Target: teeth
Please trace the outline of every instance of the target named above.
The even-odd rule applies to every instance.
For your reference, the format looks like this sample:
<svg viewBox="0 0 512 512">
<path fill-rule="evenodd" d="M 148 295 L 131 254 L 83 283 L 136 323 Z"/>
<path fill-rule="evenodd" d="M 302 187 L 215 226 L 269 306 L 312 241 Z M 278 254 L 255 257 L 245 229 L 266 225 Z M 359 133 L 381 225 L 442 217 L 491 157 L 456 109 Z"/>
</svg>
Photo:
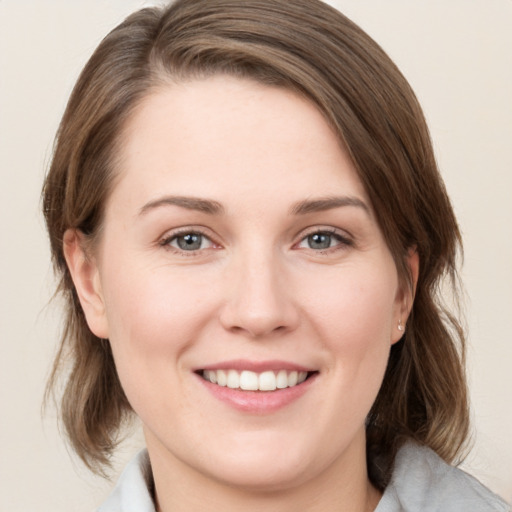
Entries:
<svg viewBox="0 0 512 512">
<path fill-rule="evenodd" d="M 249 371 L 242 371 L 240 375 L 240 388 L 244 390 L 259 390 L 259 379 L 257 374 L 253 372 Z"/>
<path fill-rule="evenodd" d="M 276 389 L 276 377 L 273 371 L 267 371 L 259 374 L 259 390 L 264 391 L 272 391 Z"/>
<path fill-rule="evenodd" d="M 277 375 L 276 380 L 276 387 L 280 389 L 282 389 L 288 387 L 288 376 L 286 370 L 280 370 Z"/>
<path fill-rule="evenodd" d="M 308 375 L 306 371 L 301 371 L 303 372 L 298 372 L 297 384 L 299 384 L 305 381 Z"/>
<path fill-rule="evenodd" d="M 236 389 L 240 387 L 240 378 L 239 373 L 235 370 L 229 370 L 227 374 L 227 387 L 234 389 Z"/>
<path fill-rule="evenodd" d="M 273 391 L 277 389 L 282 389 L 295 386 L 305 381 L 307 377 L 307 372 L 303 372 L 280 370 L 278 372 L 270 371 L 265 371 L 259 374 L 254 372 L 245 370 L 241 372 L 231 369 L 229 370 L 203 370 L 203 377 L 212 383 L 229 388 L 256 391 Z"/>
<path fill-rule="evenodd" d="M 218 370 L 217 372 L 213 371 L 207 372 L 211 375 L 212 374 L 216 375 L 217 384 L 221 386 L 226 386 L 227 384 L 227 375 L 225 371 L 223 370 Z M 215 376 L 212 380 L 211 376 L 209 381 L 214 382 L 215 378 Z"/>
</svg>

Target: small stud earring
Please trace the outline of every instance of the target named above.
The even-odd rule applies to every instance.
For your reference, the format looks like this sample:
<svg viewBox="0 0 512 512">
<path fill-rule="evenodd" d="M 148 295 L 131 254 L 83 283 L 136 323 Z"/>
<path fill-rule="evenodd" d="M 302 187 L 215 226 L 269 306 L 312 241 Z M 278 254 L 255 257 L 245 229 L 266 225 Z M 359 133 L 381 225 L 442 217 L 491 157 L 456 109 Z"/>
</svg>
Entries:
<svg viewBox="0 0 512 512">
<path fill-rule="evenodd" d="M 404 327 L 400 318 L 398 325 L 398 330 L 402 332 L 404 331 Z"/>
</svg>

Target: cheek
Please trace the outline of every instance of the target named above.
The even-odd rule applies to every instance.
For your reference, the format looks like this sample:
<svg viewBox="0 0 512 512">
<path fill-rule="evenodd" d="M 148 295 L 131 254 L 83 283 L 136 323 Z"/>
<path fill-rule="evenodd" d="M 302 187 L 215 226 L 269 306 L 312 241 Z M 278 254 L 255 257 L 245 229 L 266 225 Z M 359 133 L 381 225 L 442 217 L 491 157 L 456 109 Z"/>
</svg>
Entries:
<svg viewBox="0 0 512 512">
<path fill-rule="evenodd" d="M 374 400 L 382 382 L 389 355 L 393 330 L 396 305 L 397 281 L 392 269 L 367 270 L 360 272 L 355 268 L 347 269 L 342 279 L 328 281 L 329 285 L 323 294 L 314 296 L 308 305 L 318 336 L 322 340 L 323 348 L 329 355 L 330 366 L 329 371 L 333 373 L 336 389 L 334 393 L 351 411 L 359 411 L 359 415 L 363 421 Z"/>
<path fill-rule="evenodd" d="M 196 326 L 201 318 L 195 317 L 195 313 L 205 308 L 210 299 L 207 295 L 210 290 L 205 286 L 202 276 L 188 272 L 175 271 L 162 266 L 155 268 L 141 268 L 134 265 L 126 265 L 126 272 L 122 268 L 109 274 L 114 277 L 107 285 L 105 290 L 107 317 L 115 337 L 124 334 L 123 343 L 139 344 L 142 339 L 148 349 L 161 343 L 168 345 L 169 341 L 182 339 L 185 343 L 187 339 L 178 335 L 180 331 L 186 332 Z"/>
<path fill-rule="evenodd" d="M 129 273 L 120 272 L 114 273 L 116 280 L 109 283 L 105 291 L 110 340 L 118 373 L 125 391 L 131 402 L 138 402 L 138 397 L 143 398 L 148 387 L 177 385 L 181 373 L 169 370 L 180 364 L 180 357 L 196 340 L 204 326 L 212 316 L 211 311 L 215 310 L 214 298 L 204 286 L 199 286 L 198 279 L 191 279 L 160 270 L 150 271 L 132 268 Z M 137 276 L 130 280 L 129 275 Z"/>
<path fill-rule="evenodd" d="M 315 293 L 310 294 L 305 303 L 305 312 L 310 315 L 317 328 L 322 330 L 321 338 L 330 342 L 333 349 L 350 350 L 363 353 L 374 344 L 384 344 L 389 346 L 395 313 L 398 286 L 395 269 L 375 269 L 371 267 L 348 267 L 331 273 L 322 280 L 324 286 Z"/>
</svg>

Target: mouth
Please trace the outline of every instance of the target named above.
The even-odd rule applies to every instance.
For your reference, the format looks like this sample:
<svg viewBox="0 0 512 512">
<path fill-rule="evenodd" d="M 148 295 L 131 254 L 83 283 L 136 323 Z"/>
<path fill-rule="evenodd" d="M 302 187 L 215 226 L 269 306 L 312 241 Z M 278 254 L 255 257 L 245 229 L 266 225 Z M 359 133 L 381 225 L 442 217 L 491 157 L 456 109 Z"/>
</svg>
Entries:
<svg viewBox="0 0 512 512">
<path fill-rule="evenodd" d="M 232 408 L 245 414 L 256 415 L 263 415 L 272 414 L 300 400 L 302 396 L 307 395 L 320 373 L 317 369 L 282 360 L 274 360 L 258 361 L 243 359 L 238 359 L 196 368 L 195 373 L 198 379 L 214 397 Z"/>
<path fill-rule="evenodd" d="M 301 371 L 281 369 L 279 370 L 268 370 L 261 372 L 257 372 L 246 370 L 241 371 L 234 369 L 205 369 L 195 372 L 205 380 L 220 387 L 224 387 L 246 391 L 255 391 L 270 392 L 283 389 L 296 387 L 303 383 L 314 375 L 318 373 L 317 371 Z"/>
</svg>

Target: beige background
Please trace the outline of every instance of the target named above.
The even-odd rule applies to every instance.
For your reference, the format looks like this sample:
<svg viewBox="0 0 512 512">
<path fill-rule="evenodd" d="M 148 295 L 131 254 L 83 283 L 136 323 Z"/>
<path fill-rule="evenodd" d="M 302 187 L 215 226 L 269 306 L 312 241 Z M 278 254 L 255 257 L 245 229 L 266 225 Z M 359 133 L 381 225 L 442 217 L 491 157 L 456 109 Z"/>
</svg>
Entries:
<svg viewBox="0 0 512 512">
<path fill-rule="evenodd" d="M 369 32 L 385 48 L 411 82 L 424 107 L 434 139 L 439 162 L 463 229 L 466 246 L 466 259 L 463 274 L 467 287 L 470 340 L 469 367 L 476 443 L 465 466 L 488 486 L 512 501 L 512 405 L 511 401 L 512 313 L 512 0 L 340 0 L 332 2 Z M 0 0 L 0 245 L 1 249 L 0 358 L 0 511 L 83 512 L 93 510 L 113 484 L 92 476 L 67 452 L 57 430 L 54 410 L 42 419 L 40 413 L 43 386 L 57 341 L 59 308 L 47 306 L 53 284 L 43 224 L 39 210 L 39 194 L 44 172 L 50 158 L 53 135 L 76 76 L 102 36 L 128 13 L 145 4 L 141 0 L 77 1 L 55 0 Z M 118 457 L 118 470 L 142 442 L 135 434 Z"/>
</svg>

